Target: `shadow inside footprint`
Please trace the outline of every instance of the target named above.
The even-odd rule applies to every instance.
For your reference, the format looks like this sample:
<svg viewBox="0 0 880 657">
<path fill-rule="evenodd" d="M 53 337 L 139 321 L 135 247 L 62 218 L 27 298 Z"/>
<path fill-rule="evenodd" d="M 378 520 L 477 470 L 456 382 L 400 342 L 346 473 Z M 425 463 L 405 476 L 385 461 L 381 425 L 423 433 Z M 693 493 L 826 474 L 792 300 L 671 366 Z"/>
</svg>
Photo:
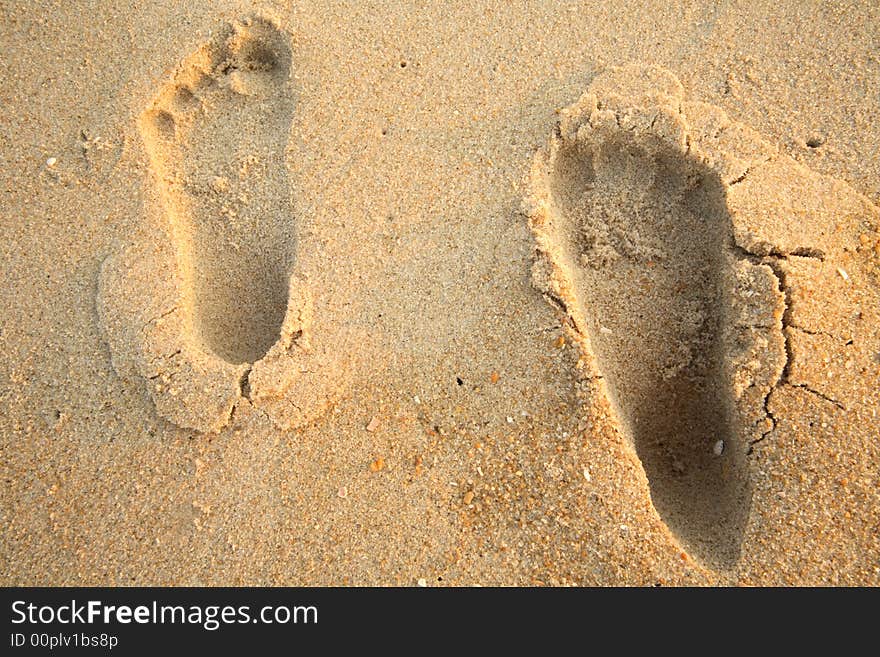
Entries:
<svg viewBox="0 0 880 657">
<path fill-rule="evenodd" d="M 254 18 L 241 25 L 230 26 L 188 60 L 142 116 L 141 129 L 171 225 L 193 337 L 218 356 L 231 363 L 255 363 L 276 342 L 285 314 L 295 239 L 285 156 L 294 105 L 288 81 L 292 57 L 287 37 L 269 22 Z"/>
<path fill-rule="evenodd" d="M 730 265 L 725 251 L 733 237 L 722 181 L 716 173 L 680 151 L 657 143 L 648 149 L 624 129 L 587 147 L 578 142 L 560 145 L 549 178 L 551 204 L 564 254 L 597 363 L 622 425 L 632 441 L 649 479 L 653 503 L 664 521 L 699 558 L 724 567 L 736 561 L 748 512 L 748 488 L 745 446 L 739 438 L 725 356 L 724 333 L 728 304 L 725 272 Z"/>
</svg>

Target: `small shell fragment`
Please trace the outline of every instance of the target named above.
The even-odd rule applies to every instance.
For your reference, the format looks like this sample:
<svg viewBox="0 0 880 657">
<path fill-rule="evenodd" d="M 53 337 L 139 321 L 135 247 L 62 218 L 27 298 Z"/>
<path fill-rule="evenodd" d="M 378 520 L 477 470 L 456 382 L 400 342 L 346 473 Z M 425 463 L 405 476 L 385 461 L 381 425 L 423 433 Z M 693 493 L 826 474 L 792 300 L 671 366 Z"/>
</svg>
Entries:
<svg viewBox="0 0 880 657">
<path fill-rule="evenodd" d="M 721 456 L 723 453 L 725 445 L 723 440 L 719 440 L 715 442 L 713 449 L 713 453 L 717 456 Z"/>
</svg>

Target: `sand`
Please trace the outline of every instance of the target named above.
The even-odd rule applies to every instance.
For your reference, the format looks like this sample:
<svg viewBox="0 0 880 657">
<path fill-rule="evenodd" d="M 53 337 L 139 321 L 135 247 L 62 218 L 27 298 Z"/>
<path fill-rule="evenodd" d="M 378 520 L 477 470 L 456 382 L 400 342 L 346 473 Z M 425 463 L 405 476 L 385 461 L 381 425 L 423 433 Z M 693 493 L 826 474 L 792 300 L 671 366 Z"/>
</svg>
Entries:
<svg viewBox="0 0 880 657">
<path fill-rule="evenodd" d="M 36 585 L 880 585 L 880 163 L 880 14 L 871 2 L 831 6 L 807 3 L 467 3 L 454 7 L 353 3 L 197 2 L 82 8 L 74 4 L 9 3 L 0 9 L 3 292 L 0 340 L 0 465 L 3 475 L 0 583 Z"/>
</svg>

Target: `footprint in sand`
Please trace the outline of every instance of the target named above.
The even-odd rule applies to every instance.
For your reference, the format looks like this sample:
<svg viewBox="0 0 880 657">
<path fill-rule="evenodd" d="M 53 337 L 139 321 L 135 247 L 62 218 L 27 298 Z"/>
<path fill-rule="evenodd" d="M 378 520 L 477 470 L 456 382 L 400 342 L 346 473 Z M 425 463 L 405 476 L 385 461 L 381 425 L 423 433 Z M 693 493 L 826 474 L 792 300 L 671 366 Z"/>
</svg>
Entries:
<svg viewBox="0 0 880 657">
<path fill-rule="evenodd" d="M 781 320 L 785 301 L 773 269 L 737 244 L 728 204 L 728 192 L 751 168 L 772 158 L 773 148 L 748 128 L 730 122 L 718 108 L 684 101 L 682 86 L 672 74 L 655 67 L 627 66 L 602 75 L 576 104 L 564 111 L 556 136 L 535 158 L 527 207 L 539 254 L 534 277 L 536 285 L 570 316 L 596 380 L 601 380 L 622 431 L 633 444 L 648 478 L 653 504 L 663 520 L 686 548 L 708 565 L 728 568 L 737 560 L 750 504 L 747 452 L 749 444 L 767 425 L 766 396 L 782 374 L 786 356 Z"/>
<path fill-rule="evenodd" d="M 199 61 L 189 61 L 142 116 L 141 129 L 175 235 L 187 304 L 191 307 L 194 333 L 216 355 L 234 364 L 258 361 L 277 339 L 287 306 L 288 286 L 295 239 L 284 153 L 293 112 L 293 95 L 287 85 L 292 56 L 285 36 L 269 24 L 258 20 L 239 30 L 228 29 L 215 46 L 199 53 Z"/>
<path fill-rule="evenodd" d="M 243 398 L 286 427 L 302 424 L 324 409 L 332 397 L 326 363 L 310 347 L 309 295 L 301 277 L 295 271 L 297 243 L 296 221 L 292 211 L 285 157 L 295 101 L 291 83 L 291 50 L 287 35 L 267 19 L 251 18 L 222 27 L 213 39 L 186 59 L 141 115 L 139 124 L 157 190 L 157 210 L 164 218 L 163 230 L 171 248 L 139 244 L 109 258 L 102 268 L 98 305 L 117 371 L 134 371 L 147 380 L 159 413 L 180 425 L 214 432 L 226 425 Z"/>
</svg>

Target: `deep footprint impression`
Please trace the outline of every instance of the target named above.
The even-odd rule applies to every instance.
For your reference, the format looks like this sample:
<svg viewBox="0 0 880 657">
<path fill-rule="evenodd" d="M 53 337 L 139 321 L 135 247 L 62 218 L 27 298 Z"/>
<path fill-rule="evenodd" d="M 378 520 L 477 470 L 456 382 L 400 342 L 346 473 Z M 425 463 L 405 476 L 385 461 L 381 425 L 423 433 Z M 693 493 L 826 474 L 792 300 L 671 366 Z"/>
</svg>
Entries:
<svg viewBox="0 0 880 657">
<path fill-rule="evenodd" d="M 293 98 L 287 83 L 292 57 L 284 35 L 266 22 L 256 21 L 236 32 L 229 25 L 220 37 L 224 46 L 206 49 L 184 67 L 142 116 L 141 128 L 152 164 L 157 175 L 176 241 L 187 306 L 192 308 L 193 327 L 198 338 L 217 355 L 231 363 L 254 362 L 263 356 L 277 339 L 287 305 L 288 282 L 295 241 L 284 153 L 293 112 Z"/>
<path fill-rule="evenodd" d="M 672 75 L 658 68 L 630 66 L 601 75 L 578 103 L 564 111 L 557 136 L 535 159 L 527 208 L 540 253 L 535 269 L 535 284 L 568 313 L 592 364 L 592 376 L 601 377 L 621 428 L 636 450 L 649 480 L 652 501 L 662 519 L 688 550 L 706 564 L 724 568 L 736 563 L 749 511 L 748 445 L 767 419 L 763 403 L 786 363 L 781 321 L 784 301 L 772 269 L 736 247 L 726 192 L 753 163 L 766 160 L 771 147 L 709 106 L 684 103 L 682 87 Z"/>
<path fill-rule="evenodd" d="M 97 305 L 116 369 L 121 374 L 135 373 L 145 379 L 158 412 L 174 423 L 204 431 L 218 431 L 228 424 L 243 399 L 261 409 L 279 426 L 288 428 L 309 422 L 331 402 L 333 379 L 324 354 L 314 354 L 309 336 L 311 299 L 300 272 L 296 272 L 298 240 L 285 158 L 295 99 L 291 83 L 291 50 L 288 36 L 267 19 L 253 17 L 221 27 L 212 40 L 185 60 L 141 115 L 139 124 L 156 188 L 156 213 L 162 217 L 153 244 L 136 243 L 109 257 L 102 267 Z"/>
</svg>

